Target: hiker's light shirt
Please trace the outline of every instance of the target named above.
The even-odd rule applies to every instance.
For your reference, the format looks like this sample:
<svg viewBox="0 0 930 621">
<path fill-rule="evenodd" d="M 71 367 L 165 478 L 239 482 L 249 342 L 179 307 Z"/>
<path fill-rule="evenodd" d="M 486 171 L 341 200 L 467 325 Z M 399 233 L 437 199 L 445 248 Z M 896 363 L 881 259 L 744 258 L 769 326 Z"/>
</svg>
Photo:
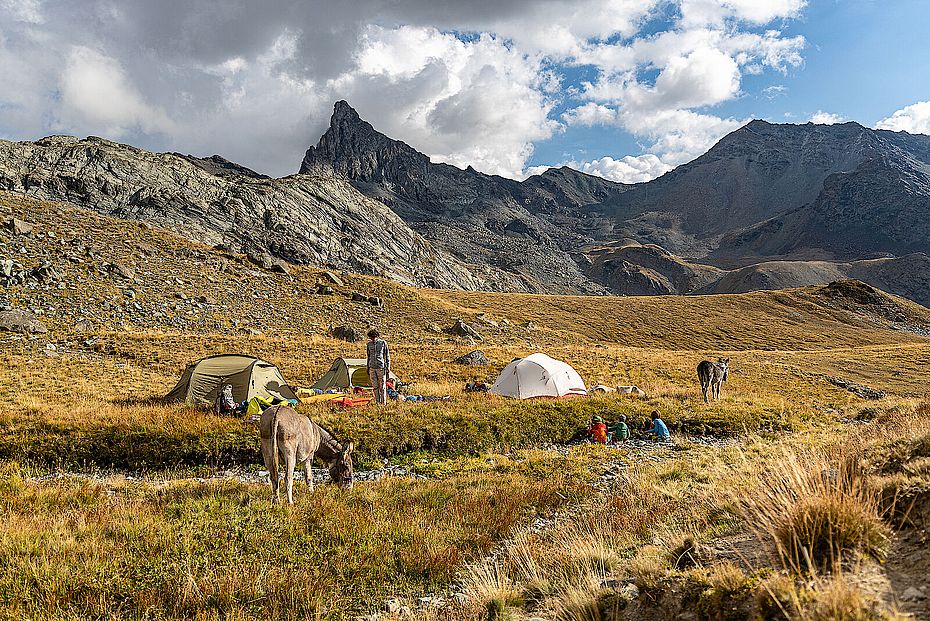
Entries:
<svg viewBox="0 0 930 621">
<path fill-rule="evenodd" d="M 654 434 L 661 439 L 669 439 L 670 435 L 669 431 L 665 423 L 660 419 L 654 419 L 653 428 L 649 431 Z"/>
<path fill-rule="evenodd" d="M 390 357 L 387 343 L 382 339 L 376 339 L 367 343 L 367 365 L 369 369 L 390 369 Z"/>
</svg>

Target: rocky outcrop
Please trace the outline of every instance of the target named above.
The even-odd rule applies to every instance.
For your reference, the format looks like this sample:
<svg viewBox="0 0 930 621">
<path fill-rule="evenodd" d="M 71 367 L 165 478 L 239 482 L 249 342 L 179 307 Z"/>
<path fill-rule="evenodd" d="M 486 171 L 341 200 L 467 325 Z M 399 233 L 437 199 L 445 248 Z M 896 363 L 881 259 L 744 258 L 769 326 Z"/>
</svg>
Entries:
<svg viewBox="0 0 930 621">
<path fill-rule="evenodd" d="M 455 359 L 455 363 L 467 366 L 487 366 L 489 363 L 487 356 L 482 350 L 474 350 Z"/>
<path fill-rule="evenodd" d="M 704 155 L 648 183 L 624 185 L 561 167 L 518 181 L 434 162 L 411 146 L 380 133 L 345 102 L 336 103 L 328 131 L 306 152 L 297 175 L 274 180 L 216 155 L 206 158 L 175 154 L 157 154 L 96 138 L 52 137 L 33 142 L 0 142 L 0 189 L 35 197 L 69 202 L 111 216 L 154 223 L 193 239 L 247 255 L 264 270 L 288 274 L 287 262 L 389 277 L 418 286 L 544 293 L 647 295 L 732 292 L 820 283 L 842 277 L 854 277 L 925 303 L 930 302 L 930 278 L 926 258 L 930 243 L 930 137 L 871 130 L 855 123 L 832 125 L 777 125 L 755 120 L 727 136 Z M 27 236 L 28 222 L 6 223 L 6 230 Z M 332 287 L 324 284 L 319 293 L 333 294 Z M 895 261 L 866 266 L 865 260 Z"/>
<path fill-rule="evenodd" d="M 464 263 L 437 249 L 380 202 L 365 197 L 341 177 L 302 175 L 280 179 L 267 179 L 240 172 L 216 174 L 182 156 L 154 153 L 96 138 L 49 137 L 36 142 L 0 142 L 0 189 L 37 198 L 68 202 L 107 215 L 153 223 L 196 240 L 300 264 L 310 264 L 362 273 L 387 276 L 408 284 L 471 289 L 484 286 Z"/>
<path fill-rule="evenodd" d="M 616 246 L 598 248 L 586 253 L 591 265 L 585 270 L 588 276 L 616 291 L 631 295 L 687 294 L 702 288 L 719 279 L 724 272 L 718 268 L 689 262 L 673 255 L 659 246 L 629 243 Z"/>
</svg>

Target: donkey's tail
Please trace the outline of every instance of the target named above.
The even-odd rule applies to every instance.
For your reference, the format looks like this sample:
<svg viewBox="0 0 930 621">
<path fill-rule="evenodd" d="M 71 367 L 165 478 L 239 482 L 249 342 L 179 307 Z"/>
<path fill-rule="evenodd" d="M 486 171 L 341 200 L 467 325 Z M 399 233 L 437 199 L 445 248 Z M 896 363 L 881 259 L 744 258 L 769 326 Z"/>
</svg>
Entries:
<svg viewBox="0 0 930 621">
<path fill-rule="evenodd" d="M 280 406 L 274 406 L 271 428 L 272 434 L 272 452 L 273 462 L 276 472 L 279 461 L 278 452 L 278 445 L 277 438 L 279 426 L 279 421 L 278 414 Z"/>
</svg>

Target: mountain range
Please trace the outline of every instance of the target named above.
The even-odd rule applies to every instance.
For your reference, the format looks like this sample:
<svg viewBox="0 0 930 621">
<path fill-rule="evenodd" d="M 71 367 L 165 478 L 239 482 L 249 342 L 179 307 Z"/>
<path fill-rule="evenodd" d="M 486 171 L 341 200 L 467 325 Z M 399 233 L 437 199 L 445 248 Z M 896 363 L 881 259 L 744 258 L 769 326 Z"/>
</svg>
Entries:
<svg viewBox="0 0 930 621">
<path fill-rule="evenodd" d="M 850 276 L 930 306 L 930 137 L 869 129 L 856 123 L 791 125 L 754 121 L 724 137 L 705 154 L 647 183 L 621 184 L 562 166 L 519 181 L 434 162 L 410 146 L 380 133 L 342 100 L 335 105 L 329 129 L 305 154 L 297 174 L 275 180 L 218 156 L 202 158 L 174 153 L 155 153 L 97 138 L 48 137 L 34 142 L 0 142 L 0 189 L 38 198 L 68 202 L 109 215 L 157 224 L 210 244 L 223 245 L 268 264 L 271 257 L 392 278 L 416 286 L 523 292 L 631 295 L 725 293 L 822 283 Z"/>
</svg>

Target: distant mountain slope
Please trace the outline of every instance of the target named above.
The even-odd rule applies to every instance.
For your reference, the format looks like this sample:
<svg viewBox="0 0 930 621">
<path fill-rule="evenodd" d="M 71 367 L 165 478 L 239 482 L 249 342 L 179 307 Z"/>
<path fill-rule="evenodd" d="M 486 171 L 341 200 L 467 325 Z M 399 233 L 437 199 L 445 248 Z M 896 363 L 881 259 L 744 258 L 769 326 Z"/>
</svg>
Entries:
<svg viewBox="0 0 930 621">
<path fill-rule="evenodd" d="M 653 255 L 624 251 L 627 257 L 609 259 L 603 250 L 625 240 L 685 257 L 691 267 L 707 261 L 724 268 L 739 268 L 772 258 L 788 260 L 850 260 L 930 251 L 925 222 L 930 222 L 926 174 L 930 166 L 930 138 L 868 129 L 854 122 L 835 125 L 779 125 L 756 120 L 726 136 L 702 156 L 650 182 L 632 185 L 614 183 L 562 167 L 520 182 L 436 163 L 410 146 L 379 133 L 344 101 L 335 105 L 331 125 L 318 144 L 307 151 L 300 171 L 346 177 L 363 193 L 387 204 L 424 236 L 468 263 L 489 264 L 518 275 L 528 291 L 576 290 L 595 293 L 600 285 L 615 293 L 633 294 L 692 291 L 671 284 L 672 273 L 681 268 L 665 260 L 658 270 Z M 701 268 L 696 288 L 707 286 L 712 268 Z M 814 275 L 820 267 L 793 272 Z"/>
<path fill-rule="evenodd" d="M 319 178 L 307 175 L 272 180 L 220 158 L 199 159 L 171 154 L 157 154 L 93 137 L 83 140 L 65 137 L 50 137 L 33 143 L 0 141 L 0 189 L 35 197 L 69 202 L 108 215 L 154 223 L 202 242 L 225 245 L 254 254 L 271 253 L 292 262 L 348 269 L 362 273 L 390 276 L 404 283 L 433 286 L 476 288 L 482 284 L 463 263 L 433 247 L 387 207 L 358 193 L 347 181 L 337 177 Z"/>
<path fill-rule="evenodd" d="M 741 262 L 753 257 L 790 257 L 846 260 L 886 255 L 900 255 L 915 252 L 930 252 L 930 166 L 891 145 L 885 145 L 885 149 L 877 148 L 853 170 L 842 174 L 833 174 L 824 181 L 823 188 L 813 201 L 774 218 L 725 236 L 712 258 Z"/>
<path fill-rule="evenodd" d="M 619 228 L 629 235 L 646 237 L 640 240 L 661 243 L 671 251 L 692 258 L 700 258 L 716 247 L 720 236 L 774 217 L 815 200 L 822 190 L 824 181 L 831 175 L 853 171 L 865 160 L 871 158 L 879 141 L 874 132 L 854 123 L 829 126 L 821 125 L 778 125 L 756 120 L 727 135 L 702 156 L 650 182 L 636 185 L 609 206 Z M 669 230 L 678 234 L 670 237 Z"/>
<path fill-rule="evenodd" d="M 155 223 L 196 239 L 249 252 L 261 260 L 268 254 L 291 261 L 391 277 L 401 282 L 435 287 L 540 293 L 636 295 L 738 290 L 817 284 L 838 275 L 851 276 L 922 302 L 930 301 L 930 185 L 930 137 L 872 130 L 853 123 L 834 125 L 778 125 L 756 120 L 724 137 L 704 155 L 648 183 L 625 185 L 562 167 L 519 181 L 431 162 L 428 156 L 377 131 L 344 101 L 336 103 L 328 130 L 303 158 L 299 174 L 275 180 L 216 155 L 204 158 L 177 154 L 157 154 L 96 138 L 82 140 L 60 137 L 17 143 L 0 141 L 0 189 L 76 204 L 105 214 Z M 881 257 L 901 257 L 873 269 L 860 262 Z"/>
<path fill-rule="evenodd" d="M 847 262 L 809 261 L 768 261 L 725 272 L 717 280 L 693 291 L 700 294 L 741 293 L 759 290 L 772 290 L 828 283 L 839 279 L 856 279 L 868 283 L 885 291 L 892 292 L 930 307 L 930 257 L 921 252 L 898 258 L 888 258 Z"/>
</svg>

